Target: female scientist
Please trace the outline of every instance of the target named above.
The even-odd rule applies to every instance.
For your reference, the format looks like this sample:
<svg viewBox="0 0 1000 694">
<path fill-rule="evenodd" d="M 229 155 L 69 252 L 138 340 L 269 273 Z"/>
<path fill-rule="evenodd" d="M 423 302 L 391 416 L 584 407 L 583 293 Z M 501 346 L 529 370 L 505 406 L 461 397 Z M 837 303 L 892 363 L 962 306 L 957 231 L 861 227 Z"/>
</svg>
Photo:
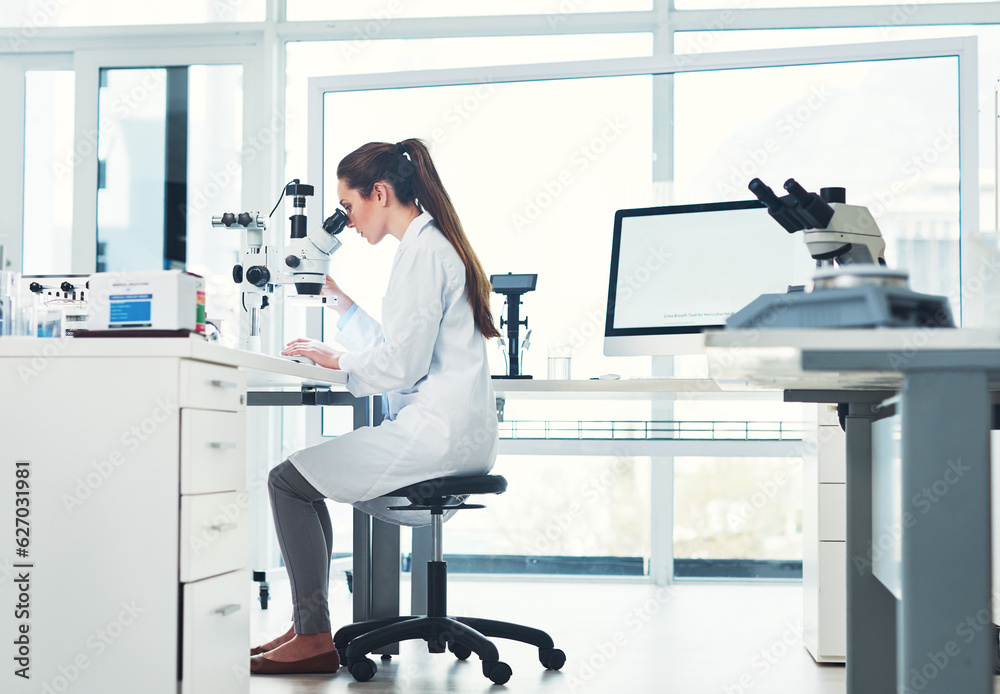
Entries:
<svg viewBox="0 0 1000 694">
<path fill-rule="evenodd" d="M 339 667 L 328 604 L 329 565 L 332 549 L 332 527 L 324 498 L 347 503 L 386 521 L 416 525 L 430 523 L 430 513 L 389 512 L 385 508 L 396 504 L 379 497 L 404 486 L 444 475 L 485 475 L 494 465 L 499 440 L 494 393 L 487 361 L 487 338 L 499 337 L 489 309 L 490 284 L 470 244 L 425 145 L 415 138 L 398 143 L 368 143 L 345 157 L 338 166 L 338 196 L 352 227 L 373 246 L 391 235 L 399 241 L 382 306 L 382 325 L 368 315 L 328 277 L 322 293 L 338 298 L 334 308 L 340 313 L 338 342 L 349 350 L 342 353 L 317 340 L 301 338 L 290 341 L 282 354 L 307 356 L 323 367 L 345 371 L 348 391 L 359 397 L 384 392 L 387 410 L 383 424 L 359 429 L 295 453 L 269 473 L 269 492 L 279 544 L 289 575 L 293 602 L 293 625 L 287 633 L 251 651 L 251 672 L 262 674 L 333 672 Z"/>
</svg>

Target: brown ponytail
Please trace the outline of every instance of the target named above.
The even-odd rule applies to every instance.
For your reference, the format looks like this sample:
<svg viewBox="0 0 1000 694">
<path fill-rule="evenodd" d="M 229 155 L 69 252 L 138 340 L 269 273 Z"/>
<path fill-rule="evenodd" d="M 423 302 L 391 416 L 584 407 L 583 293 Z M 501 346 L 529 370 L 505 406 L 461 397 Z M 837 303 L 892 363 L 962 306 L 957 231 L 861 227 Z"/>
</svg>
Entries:
<svg viewBox="0 0 1000 694">
<path fill-rule="evenodd" d="M 489 304 L 491 285 L 464 231 L 450 198 L 443 185 L 425 144 L 420 139 L 408 139 L 396 144 L 384 143 L 368 143 L 345 157 L 338 165 L 337 178 L 345 181 L 349 188 L 357 190 L 364 199 L 369 199 L 376 182 L 385 181 L 391 185 L 398 200 L 404 205 L 412 204 L 427 211 L 461 258 L 466 270 L 466 295 L 472 307 L 476 327 L 487 338 L 499 337 L 500 333 L 494 324 Z"/>
</svg>

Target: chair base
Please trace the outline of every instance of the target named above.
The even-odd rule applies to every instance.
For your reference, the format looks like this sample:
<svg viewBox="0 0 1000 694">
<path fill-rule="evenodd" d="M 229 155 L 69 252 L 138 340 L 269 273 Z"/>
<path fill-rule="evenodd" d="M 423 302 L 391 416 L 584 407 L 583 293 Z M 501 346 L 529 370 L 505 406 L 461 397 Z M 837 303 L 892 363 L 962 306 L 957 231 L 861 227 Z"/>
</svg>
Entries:
<svg viewBox="0 0 1000 694">
<path fill-rule="evenodd" d="M 333 635 L 335 643 L 352 675 L 359 681 L 366 681 L 374 675 L 376 665 L 366 657 L 371 652 L 401 641 L 421 639 L 427 641 L 429 652 L 440 653 L 450 649 L 459 659 L 466 659 L 474 652 L 482 662 L 484 675 L 497 684 L 503 684 L 509 679 L 511 672 L 509 666 L 499 660 L 499 653 L 488 637 L 503 638 L 535 646 L 539 649 L 539 660 L 546 669 L 559 670 L 565 662 L 565 656 L 561 650 L 555 649 L 551 637 L 543 631 L 521 625 L 494 620 L 460 617 L 401 616 L 366 621 L 344 626 Z"/>
</svg>

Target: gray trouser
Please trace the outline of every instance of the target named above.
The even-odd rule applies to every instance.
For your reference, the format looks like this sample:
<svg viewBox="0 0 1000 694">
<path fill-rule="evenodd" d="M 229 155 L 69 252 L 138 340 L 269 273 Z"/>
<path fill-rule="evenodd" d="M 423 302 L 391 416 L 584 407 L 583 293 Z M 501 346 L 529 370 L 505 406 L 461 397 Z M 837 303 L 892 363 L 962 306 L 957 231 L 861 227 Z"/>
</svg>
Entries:
<svg viewBox="0 0 1000 694">
<path fill-rule="evenodd" d="M 332 525 L 324 496 L 311 485 L 287 459 L 270 471 L 268 482 L 268 488 L 279 546 L 286 565 L 292 592 L 294 629 L 296 634 L 309 634 L 332 631 L 328 600 L 329 572 L 333 540 Z"/>
</svg>

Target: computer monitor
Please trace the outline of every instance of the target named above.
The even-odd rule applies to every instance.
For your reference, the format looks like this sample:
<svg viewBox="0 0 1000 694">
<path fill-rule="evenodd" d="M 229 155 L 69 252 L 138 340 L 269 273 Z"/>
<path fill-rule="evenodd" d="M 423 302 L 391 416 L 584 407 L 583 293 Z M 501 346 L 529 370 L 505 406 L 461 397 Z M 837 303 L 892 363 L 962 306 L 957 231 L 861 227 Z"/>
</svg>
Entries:
<svg viewBox="0 0 1000 694">
<path fill-rule="evenodd" d="M 604 346 L 606 356 L 703 354 L 703 332 L 724 328 L 726 319 L 762 293 L 785 293 L 790 285 L 806 285 L 815 269 L 801 234 L 788 234 L 767 212 L 762 204 L 754 200 L 619 210 L 615 216 Z"/>
</svg>

